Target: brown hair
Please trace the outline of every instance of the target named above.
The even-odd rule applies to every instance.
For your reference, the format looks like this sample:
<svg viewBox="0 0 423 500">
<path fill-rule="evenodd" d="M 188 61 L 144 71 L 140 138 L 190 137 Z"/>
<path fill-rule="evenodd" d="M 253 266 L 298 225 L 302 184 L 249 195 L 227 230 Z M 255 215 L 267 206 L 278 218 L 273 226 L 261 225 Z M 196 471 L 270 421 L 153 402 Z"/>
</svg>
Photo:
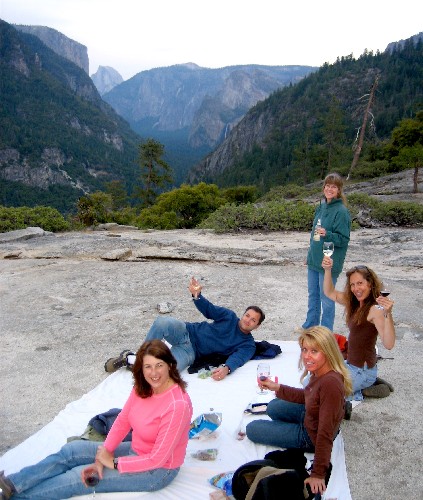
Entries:
<svg viewBox="0 0 423 500">
<path fill-rule="evenodd" d="M 338 193 L 337 198 L 341 198 L 344 205 L 346 205 L 347 201 L 344 193 L 343 192 L 343 179 L 338 173 L 334 172 L 329 174 L 325 177 L 323 184 L 323 189 L 326 184 L 332 184 L 337 186 L 338 188 Z"/>
<path fill-rule="evenodd" d="M 312 347 L 323 353 L 331 369 L 332 370 L 341 374 L 343 378 L 345 392 L 347 396 L 352 393 L 352 382 L 349 370 L 346 366 L 345 362 L 334 335 L 328 328 L 321 326 L 314 326 L 304 330 L 299 337 L 299 342 L 301 349 L 306 341 L 311 347 Z M 302 382 L 307 374 L 309 372 L 305 369 L 300 379 Z M 300 355 L 299 365 L 300 369 L 304 368 L 302 358 Z"/>
<path fill-rule="evenodd" d="M 249 310 L 251 310 L 259 314 L 260 316 L 258 323 L 259 326 L 265 319 L 265 315 L 263 311 L 260 307 L 256 306 L 252 305 L 254 306 L 248 306 L 245 311 L 244 314 Z"/>
<path fill-rule="evenodd" d="M 363 323 L 366 319 L 369 313 L 370 308 L 376 303 L 376 299 L 380 294 L 381 286 L 381 282 L 375 272 L 366 266 L 362 265 L 358 265 L 350 269 L 346 272 L 346 278 L 347 278 L 344 291 L 345 299 L 345 309 L 346 323 L 348 324 L 350 319 L 354 316 L 357 324 Z M 350 276 L 357 271 L 370 285 L 371 289 L 369 295 L 365 300 L 363 305 L 360 309 L 360 303 L 352 292 L 350 286 Z"/>
<path fill-rule="evenodd" d="M 145 355 L 150 355 L 165 362 L 169 367 L 169 375 L 172 380 L 181 387 L 182 390 L 185 391 L 187 384 L 181 377 L 177 367 L 177 362 L 167 345 L 160 340 L 155 339 L 153 340 L 144 342 L 137 352 L 135 362 L 133 366 L 133 373 L 134 387 L 137 394 L 142 398 L 146 398 L 152 396 L 153 392 L 152 388 L 145 378 L 143 371 L 143 363 Z"/>
</svg>

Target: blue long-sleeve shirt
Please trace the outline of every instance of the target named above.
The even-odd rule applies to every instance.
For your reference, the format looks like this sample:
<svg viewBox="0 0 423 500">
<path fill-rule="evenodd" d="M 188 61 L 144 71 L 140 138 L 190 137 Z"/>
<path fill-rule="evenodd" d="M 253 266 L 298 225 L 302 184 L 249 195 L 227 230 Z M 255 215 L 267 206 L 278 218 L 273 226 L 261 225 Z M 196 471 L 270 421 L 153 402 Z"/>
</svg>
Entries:
<svg viewBox="0 0 423 500">
<path fill-rule="evenodd" d="M 198 299 L 194 300 L 194 304 L 204 317 L 213 321 L 193 322 L 188 322 L 186 325 L 197 358 L 203 356 L 213 354 L 220 354 L 228 356 L 226 363 L 231 373 L 251 359 L 255 352 L 255 342 L 251 333 L 246 334 L 241 331 L 239 327 L 239 319 L 234 312 L 226 308 L 214 305 L 200 294 Z"/>
</svg>

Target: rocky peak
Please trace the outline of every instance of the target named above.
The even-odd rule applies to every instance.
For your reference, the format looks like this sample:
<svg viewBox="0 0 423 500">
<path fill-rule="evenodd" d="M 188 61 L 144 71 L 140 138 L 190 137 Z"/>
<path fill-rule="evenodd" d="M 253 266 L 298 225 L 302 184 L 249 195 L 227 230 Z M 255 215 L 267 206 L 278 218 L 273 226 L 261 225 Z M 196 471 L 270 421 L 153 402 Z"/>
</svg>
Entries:
<svg viewBox="0 0 423 500">
<path fill-rule="evenodd" d="M 93 82 L 100 94 L 103 95 L 111 90 L 118 85 L 124 81 L 120 73 L 113 68 L 108 66 L 99 66 L 97 72 L 91 75 Z"/>
<path fill-rule="evenodd" d="M 89 61 L 87 47 L 71 39 L 54 29 L 43 26 L 13 25 L 14 28 L 22 32 L 31 34 L 39 38 L 43 43 L 57 54 L 71 61 L 89 74 Z"/>
</svg>

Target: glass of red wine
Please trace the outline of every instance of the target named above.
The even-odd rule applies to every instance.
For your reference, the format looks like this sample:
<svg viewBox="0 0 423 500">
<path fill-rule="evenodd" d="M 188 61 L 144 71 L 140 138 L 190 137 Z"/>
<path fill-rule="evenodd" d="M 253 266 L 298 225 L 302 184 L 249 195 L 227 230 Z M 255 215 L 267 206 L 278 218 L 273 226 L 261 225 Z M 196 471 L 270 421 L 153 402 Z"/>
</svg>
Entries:
<svg viewBox="0 0 423 500">
<path fill-rule="evenodd" d="M 386 282 L 384 282 L 383 281 L 382 286 L 380 293 L 381 296 L 385 297 L 389 296 L 390 292 L 389 286 L 388 286 Z M 376 308 L 381 310 L 385 309 L 380 305 L 376 305 Z"/>
<path fill-rule="evenodd" d="M 267 389 L 266 391 L 261 385 L 261 382 L 265 380 L 270 377 L 270 365 L 267 363 L 259 363 L 257 367 L 257 381 L 259 386 L 259 390 L 257 392 L 258 394 L 263 395 L 268 393 Z"/>
<path fill-rule="evenodd" d="M 99 476 L 96 470 L 94 470 L 90 469 L 85 472 L 85 482 L 89 487 L 94 488 L 93 493 L 91 498 L 95 498 L 95 487 L 99 482 Z"/>
</svg>

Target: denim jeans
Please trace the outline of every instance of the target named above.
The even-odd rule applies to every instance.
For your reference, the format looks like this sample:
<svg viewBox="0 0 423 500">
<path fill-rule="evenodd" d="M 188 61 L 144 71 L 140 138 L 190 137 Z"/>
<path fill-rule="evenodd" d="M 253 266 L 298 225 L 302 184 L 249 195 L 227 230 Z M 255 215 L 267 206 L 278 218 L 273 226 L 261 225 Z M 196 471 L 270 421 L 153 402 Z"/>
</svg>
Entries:
<svg viewBox="0 0 423 500">
<path fill-rule="evenodd" d="M 335 317 L 335 302 L 328 298 L 323 291 L 323 287 L 324 273 L 321 273 L 308 268 L 308 309 L 306 319 L 302 327 L 304 329 L 314 326 L 321 325 L 326 327 L 332 331 Z M 338 277 L 332 275 L 332 281 L 335 287 Z"/>
<path fill-rule="evenodd" d="M 172 346 L 171 351 L 177 362 L 177 367 L 180 372 L 193 363 L 195 359 L 195 353 L 189 337 L 189 333 L 184 322 L 172 317 L 164 317 L 158 316 L 152 325 L 146 337 L 145 341 L 156 339 L 165 340 Z"/>
<path fill-rule="evenodd" d="M 247 424 L 246 429 L 247 436 L 251 441 L 262 444 L 283 448 L 297 448 L 309 451 L 314 453 L 314 446 L 304 426 L 305 405 L 296 403 L 292 403 L 281 399 L 274 399 L 268 403 L 267 414 L 273 420 L 255 420 Z"/>
<path fill-rule="evenodd" d="M 86 495 L 93 492 L 94 488 L 85 486 L 81 479 L 81 471 L 88 465 L 93 464 L 99 443 L 85 440 L 76 440 L 66 444 L 56 453 L 48 456 L 37 464 L 26 467 L 19 472 L 7 476 L 14 485 L 17 491 L 13 496 L 13 500 L 18 499 L 45 500 L 59 500 L 80 495 Z M 166 487 L 177 475 L 179 468 L 173 469 L 167 469 L 161 468 L 139 473 L 122 474 L 113 469 L 103 468 L 103 478 L 95 487 L 95 492 L 128 492 L 155 491 Z M 115 451 L 115 457 L 134 454 L 130 448 L 131 442 L 123 442 Z"/>
<path fill-rule="evenodd" d="M 347 400 L 354 400 L 359 401 L 363 400 L 363 396 L 361 390 L 368 387 L 372 386 L 376 380 L 377 374 L 377 364 L 372 368 L 367 368 L 366 364 L 363 368 L 360 368 L 350 364 L 346 361 L 346 366 L 348 367 L 351 377 L 353 385 L 353 394 L 348 397 Z"/>
</svg>

